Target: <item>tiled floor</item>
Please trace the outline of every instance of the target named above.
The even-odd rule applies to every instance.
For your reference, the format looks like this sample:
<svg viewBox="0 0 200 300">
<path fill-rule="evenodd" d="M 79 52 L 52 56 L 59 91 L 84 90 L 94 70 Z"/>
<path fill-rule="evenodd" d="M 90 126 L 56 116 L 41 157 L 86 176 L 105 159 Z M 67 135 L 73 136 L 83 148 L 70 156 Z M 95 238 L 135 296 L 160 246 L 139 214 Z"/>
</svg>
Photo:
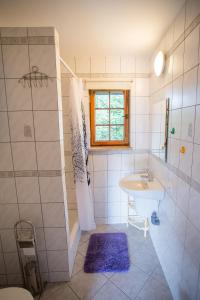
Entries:
<svg viewBox="0 0 200 300">
<path fill-rule="evenodd" d="M 89 237 L 90 236 L 87 232 L 82 235 L 74 267 L 72 280 L 69 283 L 49 284 L 40 299 L 43 300 L 73 300 L 80 299 L 109 300 L 124 300 L 128 299 L 145 300 L 173 300 L 157 257 L 151 240 L 149 234 L 145 241 L 142 233 L 131 227 L 127 227 L 124 225 L 120 224 L 118 225 L 99 225 L 96 230 L 92 232 L 126 232 L 128 238 L 129 248 L 129 253 L 131 261 L 131 266 L 129 272 L 119 273 L 111 273 L 87 274 L 83 272 L 83 267 L 84 259 L 87 249 Z"/>
</svg>

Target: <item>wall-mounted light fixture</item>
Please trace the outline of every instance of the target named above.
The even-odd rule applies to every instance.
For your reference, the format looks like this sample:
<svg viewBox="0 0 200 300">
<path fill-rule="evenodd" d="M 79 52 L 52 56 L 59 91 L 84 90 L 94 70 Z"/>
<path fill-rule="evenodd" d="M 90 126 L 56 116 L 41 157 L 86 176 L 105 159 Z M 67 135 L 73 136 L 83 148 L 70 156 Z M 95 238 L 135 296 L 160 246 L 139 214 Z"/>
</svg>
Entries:
<svg viewBox="0 0 200 300">
<path fill-rule="evenodd" d="M 154 71 L 157 77 L 159 77 L 162 73 L 164 69 L 165 65 L 165 56 L 163 52 L 161 51 L 159 51 L 155 58 L 154 63 Z"/>
</svg>

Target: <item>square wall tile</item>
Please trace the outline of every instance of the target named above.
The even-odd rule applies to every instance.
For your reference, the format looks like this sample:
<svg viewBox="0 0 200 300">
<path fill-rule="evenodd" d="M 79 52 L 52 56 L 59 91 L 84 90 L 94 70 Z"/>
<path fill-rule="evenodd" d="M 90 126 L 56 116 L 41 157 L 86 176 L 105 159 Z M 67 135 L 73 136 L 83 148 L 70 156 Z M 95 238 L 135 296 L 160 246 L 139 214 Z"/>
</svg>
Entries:
<svg viewBox="0 0 200 300">
<path fill-rule="evenodd" d="M 1 98 L 0 105 L 0 111 L 7 111 L 7 104 L 5 90 L 5 86 L 4 79 L 0 79 L 0 100 Z"/>
<path fill-rule="evenodd" d="M 62 168 L 61 163 L 61 154 L 60 143 L 58 142 L 37 142 L 36 145 L 37 150 L 38 166 L 39 170 L 57 170 Z"/>
<path fill-rule="evenodd" d="M 40 190 L 41 196 L 41 201 L 44 202 L 63 202 L 64 200 L 63 187 L 61 177 L 39 177 Z"/>
<path fill-rule="evenodd" d="M 62 272 L 58 271 L 60 272 L 49 272 L 49 278 L 50 282 L 54 283 L 57 282 L 62 282 L 69 281 L 70 278 L 69 273 L 70 272 L 64 272 L 60 271 Z"/>
<path fill-rule="evenodd" d="M 199 266 L 199 263 L 200 259 L 198 253 L 199 255 L 200 247 L 200 234 L 198 230 L 189 222 L 187 224 L 186 238 L 185 241 L 185 248 L 189 255 L 192 263 L 196 266 Z M 198 270 L 198 267 L 197 268 Z"/>
<path fill-rule="evenodd" d="M 1 204 L 0 207 L 0 227 L 1 229 L 5 228 L 6 229 L 10 228 L 13 229 L 14 224 L 19 220 L 18 205 L 16 204 Z"/>
<path fill-rule="evenodd" d="M 198 72 L 198 77 L 197 92 L 197 104 L 200 104 L 200 67 L 199 65 Z"/>
<path fill-rule="evenodd" d="M 137 97 L 136 100 L 136 114 L 149 114 L 149 102 L 150 102 L 148 97 Z"/>
<path fill-rule="evenodd" d="M 106 73 L 120 73 L 120 56 L 106 56 Z"/>
<path fill-rule="evenodd" d="M 5 253 L 4 255 L 6 270 L 7 274 L 15 274 L 20 273 L 20 269 L 19 260 L 17 252 L 13 253 Z"/>
<path fill-rule="evenodd" d="M 105 202 L 95 202 L 94 205 L 94 210 L 95 218 L 106 218 L 107 216 L 107 203 Z"/>
<path fill-rule="evenodd" d="M 107 185 L 107 171 L 96 171 L 98 172 L 94 172 L 94 187 L 106 187 Z"/>
<path fill-rule="evenodd" d="M 120 179 L 121 178 L 120 171 L 108 171 L 108 187 L 115 186 L 117 186 L 118 187 Z"/>
<path fill-rule="evenodd" d="M 27 35 L 27 28 L 25 27 L 2 27 L 1 30 L 1 36 L 4 37 L 26 37 Z"/>
<path fill-rule="evenodd" d="M 13 169 L 12 158 L 11 154 L 11 150 L 10 143 L 0 143 L 0 157 L 4 159 L 1 159 L 0 162 L 0 171 L 12 171 Z"/>
<path fill-rule="evenodd" d="M 35 227 L 43 227 L 42 215 L 41 206 L 40 204 L 19 204 L 19 208 L 20 218 L 23 219 L 27 219 L 31 221 Z"/>
<path fill-rule="evenodd" d="M 12 143 L 12 150 L 13 154 L 14 168 L 16 171 L 23 170 L 37 170 L 36 158 L 35 143 L 33 142 L 14 142 L 16 143 Z"/>
<path fill-rule="evenodd" d="M 186 151 L 183 155 L 181 152 L 180 156 L 180 160 L 179 169 L 186 175 L 190 177 L 191 176 L 192 166 L 192 158 L 193 148 L 193 144 L 191 143 L 180 141 L 180 146 L 185 146 L 186 150 Z"/>
<path fill-rule="evenodd" d="M 134 158 L 133 153 L 129 153 L 131 154 L 122 154 L 122 165 L 121 170 L 124 171 L 133 171 L 134 167 Z"/>
<path fill-rule="evenodd" d="M 67 251 L 63 250 L 65 251 L 49 251 L 47 252 L 48 262 L 49 270 L 52 271 L 68 271 L 68 255 Z"/>
<path fill-rule="evenodd" d="M 178 168 L 179 163 L 180 149 L 180 141 L 176 139 L 171 139 L 170 137 L 168 147 L 168 163 L 173 166 L 177 168 Z"/>
<path fill-rule="evenodd" d="M 57 92 L 58 92 L 57 80 L 52 78 L 48 83 L 48 88 L 44 87 L 40 88 L 32 87 L 33 108 L 33 110 L 43 110 L 41 111 L 50 110 L 57 110 L 58 108 L 58 96 Z"/>
<path fill-rule="evenodd" d="M 200 204 L 200 194 L 196 191 L 193 189 L 191 189 L 190 192 L 190 197 L 189 214 L 189 219 L 192 224 L 199 230 L 200 230 L 200 220 L 199 216 Z"/>
<path fill-rule="evenodd" d="M 144 73 L 149 74 L 150 72 L 150 64 L 149 57 L 141 56 L 142 57 L 138 56 L 136 58 L 136 73 Z"/>
<path fill-rule="evenodd" d="M 46 246 L 47 250 L 62 250 L 67 249 L 67 236 L 66 229 L 64 228 L 45 228 L 45 234 Z"/>
<path fill-rule="evenodd" d="M 3 55 L 4 67 L 5 77 L 8 78 L 21 78 L 25 73 L 26 75 L 29 71 L 28 52 L 28 46 L 26 45 L 4 45 L 2 46 L 3 50 Z"/>
<path fill-rule="evenodd" d="M 107 188 L 94 188 L 94 201 L 97 202 L 106 202 L 107 200 Z"/>
<path fill-rule="evenodd" d="M 89 56 L 85 57 L 81 56 L 83 57 L 76 57 L 76 73 L 90 73 L 91 69 L 90 71 L 91 67 L 90 65 L 91 61 L 90 63 L 90 58 Z"/>
<path fill-rule="evenodd" d="M 53 45 L 29 45 L 30 63 L 30 67 L 36 66 L 38 67 L 40 72 L 45 73 L 50 77 L 56 77 L 57 73 L 56 66 L 56 57 L 55 46 Z"/>
<path fill-rule="evenodd" d="M 136 71 L 136 60 L 134 56 L 121 56 L 121 73 L 135 73 Z"/>
<path fill-rule="evenodd" d="M 147 78 L 136 78 L 136 96 L 140 96 L 144 97 L 145 96 L 149 96 L 149 79 Z"/>
<path fill-rule="evenodd" d="M 0 178 L 0 204 L 15 203 L 17 203 L 17 198 L 15 184 L 15 179 L 13 178 Z"/>
<path fill-rule="evenodd" d="M 23 111 L 19 112 L 9 112 L 9 121 L 10 127 L 11 141 L 15 142 L 20 141 L 18 142 L 25 141 L 33 141 L 34 139 L 33 119 L 33 115 L 31 111 Z"/>
<path fill-rule="evenodd" d="M 196 110 L 195 125 L 195 131 L 194 142 L 198 144 L 200 144 L 200 105 L 198 105 L 196 106 Z"/>
<path fill-rule="evenodd" d="M 43 217 L 44 221 L 44 227 L 65 227 L 66 223 L 64 212 L 65 211 L 65 207 L 63 203 L 49 203 L 47 204 L 42 204 Z"/>
<path fill-rule="evenodd" d="M 18 79 L 6 79 L 6 90 L 7 96 L 8 110 L 11 111 L 17 111 L 28 110 L 32 110 L 31 90 L 29 87 L 24 88 L 23 85 L 18 82 Z"/>
<path fill-rule="evenodd" d="M 144 153 L 140 154 L 141 153 L 136 153 L 134 157 L 135 161 L 135 169 L 138 170 L 143 170 L 148 168 L 148 159 L 149 155 L 146 153 L 142 154 Z"/>
<path fill-rule="evenodd" d="M 197 68 L 195 68 L 190 71 L 184 74 L 183 89 L 183 105 L 184 107 L 187 106 L 195 105 L 197 100 L 196 98 L 197 96 L 196 92 L 197 90 Z"/>
<path fill-rule="evenodd" d="M 38 178 L 36 177 L 16 177 L 16 183 L 18 199 L 18 203 L 40 203 L 40 198 L 39 189 Z"/>
<path fill-rule="evenodd" d="M 106 57 L 104 56 L 92 56 L 91 59 L 91 73 L 105 73 L 105 71 Z"/>
<path fill-rule="evenodd" d="M 120 216 L 120 210 L 121 210 L 120 206 L 120 202 L 108 202 L 108 217 L 115 217 Z"/>
<path fill-rule="evenodd" d="M 175 199 L 177 207 L 186 215 L 184 216 L 188 216 L 189 203 L 190 199 L 190 186 L 184 181 L 181 178 L 177 177 L 176 178 L 174 183 L 175 189 Z"/>
<path fill-rule="evenodd" d="M 108 190 L 108 202 L 120 202 L 120 188 L 118 187 L 109 187 Z"/>
<path fill-rule="evenodd" d="M 185 28 L 187 28 L 190 24 L 200 12 L 200 4 L 198 0 L 189 0 L 188 2 L 187 0 L 186 7 L 186 21 Z"/>
<path fill-rule="evenodd" d="M 198 64 L 198 59 L 199 41 L 199 30 L 200 26 L 198 26 L 186 37 L 185 41 L 185 45 L 184 60 L 184 71 L 186 71 L 190 69 Z"/>
<path fill-rule="evenodd" d="M 145 149 L 143 150 L 149 149 L 149 140 L 150 136 L 149 133 L 136 133 L 136 142 L 134 146 L 135 146 L 137 150 L 140 149 Z"/>
<path fill-rule="evenodd" d="M 0 78 L 4 78 L 4 73 L 3 66 L 2 55 L 2 51 L 0 47 Z"/>
<path fill-rule="evenodd" d="M 36 141 L 55 141 L 60 139 L 59 132 L 59 119 L 58 121 L 59 116 L 57 111 L 46 111 L 48 112 L 42 111 L 38 111 L 34 112 L 35 135 Z"/>
<path fill-rule="evenodd" d="M 176 42 L 181 35 L 182 35 L 184 31 L 185 19 L 185 6 L 183 6 L 183 7 L 178 14 L 175 20 L 174 25 L 174 42 Z"/>
<path fill-rule="evenodd" d="M 192 172 L 192 178 L 199 183 L 200 183 L 200 171 L 199 173 L 200 167 L 200 145 L 194 145 L 193 159 Z"/>
<path fill-rule="evenodd" d="M 16 252 L 17 250 L 16 242 L 15 237 L 14 230 L 12 229 L 2 229 L 1 231 L 0 229 L 0 233 L 2 244 L 3 253 L 4 252 Z"/>
<path fill-rule="evenodd" d="M 192 107 L 183 108 L 182 111 L 181 129 L 181 139 L 186 141 L 191 142 L 193 141 L 194 134 L 194 130 L 195 112 L 195 108 L 194 106 Z"/>
<path fill-rule="evenodd" d="M 121 170 L 121 166 L 122 160 L 121 161 L 122 157 L 121 154 L 108 154 L 108 170 Z"/>
<path fill-rule="evenodd" d="M 93 163 L 94 171 L 106 171 L 107 169 L 107 155 L 100 155 L 94 154 L 93 157 Z"/>
<path fill-rule="evenodd" d="M 8 119 L 7 112 L 0 112 L 0 142 L 9 142 L 10 138 L 9 134 L 9 130 Z"/>
<path fill-rule="evenodd" d="M 183 76 L 180 77 L 173 81 L 173 96 L 171 104 L 171 109 L 175 109 L 180 108 L 182 107 L 183 91 L 182 93 L 183 87 Z"/>
<path fill-rule="evenodd" d="M 173 54 L 173 79 L 175 79 L 179 76 L 183 74 L 183 67 L 184 51 L 184 42 L 182 42 L 176 49 Z"/>
<path fill-rule="evenodd" d="M 28 27 L 28 36 L 55 36 L 55 28 L 53 27 Z"/>
<path fill-rule="evenodd" d="M 149 124 L 149 115 L 136 115 L 136 132 L 140 133 L 143 132 L 148 132 L 150 131 Z"/>
</svg>

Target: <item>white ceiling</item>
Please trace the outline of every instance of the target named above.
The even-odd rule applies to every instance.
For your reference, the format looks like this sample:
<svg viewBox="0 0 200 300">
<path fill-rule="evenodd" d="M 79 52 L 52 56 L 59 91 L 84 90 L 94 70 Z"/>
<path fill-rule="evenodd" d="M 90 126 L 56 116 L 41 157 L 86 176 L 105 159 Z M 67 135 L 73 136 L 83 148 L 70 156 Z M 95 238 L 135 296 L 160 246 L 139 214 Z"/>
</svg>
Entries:
<svg viewBox="0 0 200 300">
<path fill-rule="evenodd" d="M 56 26 L 60 36 L 61 54 L 65 57 L 68 55 L 101 55 L 105 54 L 114 55 L 127 55 L 133 54 L 150 55 L 169 26 L 183 5 L 185 0 L 0 0 L 0 26 Z"/>
</svg>

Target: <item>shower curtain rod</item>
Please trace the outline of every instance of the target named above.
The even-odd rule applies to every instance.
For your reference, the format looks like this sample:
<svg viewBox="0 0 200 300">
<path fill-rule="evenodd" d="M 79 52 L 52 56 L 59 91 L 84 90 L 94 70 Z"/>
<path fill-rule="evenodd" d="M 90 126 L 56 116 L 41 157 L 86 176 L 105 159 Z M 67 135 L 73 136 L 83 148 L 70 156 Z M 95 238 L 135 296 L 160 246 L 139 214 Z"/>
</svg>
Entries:
<svg viewBox="0 0 200 300">
<path fill-rule="evenodd" d="M 72 70 L 62 58 L 60 56 L 60 61 L 64 66 L 72 75 L 74 78 L 78 79 L 77 75 L 72 71 Z"/>
</svg>

